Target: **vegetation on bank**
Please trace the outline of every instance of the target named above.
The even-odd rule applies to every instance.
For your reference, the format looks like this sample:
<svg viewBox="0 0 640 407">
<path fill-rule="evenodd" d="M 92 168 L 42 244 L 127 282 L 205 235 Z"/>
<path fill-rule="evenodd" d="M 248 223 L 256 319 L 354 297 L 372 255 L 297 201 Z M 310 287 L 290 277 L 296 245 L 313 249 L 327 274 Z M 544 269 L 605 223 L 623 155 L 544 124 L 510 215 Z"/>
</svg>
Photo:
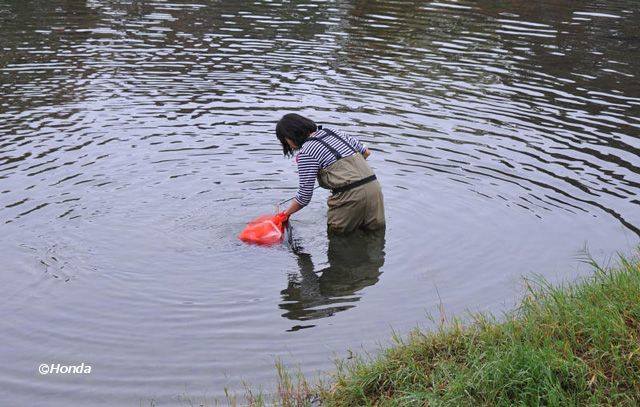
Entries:
<svg viewBox="0 0 640 407">
<path fill-rule="evenodd" d="M 519 308 L 499 323 L 491 318 L 477 315 L 473 324 L 462 326 L 456 322 L 433 333 L 414 332 L 407 341 L 385 352 L 374 360 L 360 360 L 339 368 L 334 384 L 320 393 L 324 404 L 345 406 L 362 405 L 483 405 L 500 406 L 523 405 L 638 405 L 640 401 L 640 262 L 623 259 L 615 269 L 605 270 L 594 264 L 595 274 L 584 282 L 557 288 L 541 282 L 530 288 Z"/>
<path fill-rule="evenodd" d="M 501 406 L 640 405 L 640 261 L 621 258 L 619 266 L 611 269 L 603 269 L 594 264 L 594 274 L 582 282 L 560 288 L 544 283 L 527 284 L 528 290 L 518 309 L 497 321 L 491 317 L 476 315 L 471 323 L 464 325 L 457 321 L 443 325 L 435 332 L 414 332 L 405 340 L 398 339 L 397 345 L 374 357 L 358 358 L 340 363 L 330 383 L 310 385 L 300 374 L 293 380 L 282 367 L 278 368 L 280 383 L 274 400 L 261 394 L 256 397 L 249 389 L 242 404 L 295 406 L 308 405 L 351 406 L 410 406 L 423 405 L 446 406 Z"/>
</svg>

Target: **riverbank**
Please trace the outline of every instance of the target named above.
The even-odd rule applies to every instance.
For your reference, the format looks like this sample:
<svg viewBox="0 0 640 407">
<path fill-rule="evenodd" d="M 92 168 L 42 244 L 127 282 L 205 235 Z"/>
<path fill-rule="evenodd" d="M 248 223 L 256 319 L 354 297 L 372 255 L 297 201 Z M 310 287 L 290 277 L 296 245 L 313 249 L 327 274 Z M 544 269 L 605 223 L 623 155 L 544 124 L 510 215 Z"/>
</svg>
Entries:
<svg viewBox="0 0 640 407">
<path fill-rule="evenodd" d="M 277 405 L 330 405 L 341 406 L 364 405 L 595 405 L 637 405 L 640 400 L 640 261 L 622 258 L 616 268 L 604 269 L 594 264 L 594 275 L 578 283 L 557 287 L 538 282 L 527 282 L 528 292 L 517 309 L 499 320 L 476 314 L 472 323 L 463 325 L 458 321 L 443 323 L 436 332 L 414 332 L 405 340 L 397 338 L 398 344 L 373 358 L 359 358 L 339 363 L 330 384 L 310 385 L 302 376 L 294 380 L 279 367 L 280 384 L 277 394 Z M 265 404 L 265 397 L 254 397 L 248 392 L 250 404 Z"/>
</svg>

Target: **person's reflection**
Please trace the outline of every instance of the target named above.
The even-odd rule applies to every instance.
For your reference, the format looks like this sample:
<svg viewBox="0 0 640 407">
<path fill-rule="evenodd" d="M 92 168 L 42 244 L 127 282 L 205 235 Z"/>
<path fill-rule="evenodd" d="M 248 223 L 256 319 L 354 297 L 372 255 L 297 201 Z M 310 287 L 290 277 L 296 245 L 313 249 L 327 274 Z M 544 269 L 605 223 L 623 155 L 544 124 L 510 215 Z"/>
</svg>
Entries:
<svg viewBox="0 0 640 407">
<path fill-rule="evenodd" d="M 310 254 L 297 252 L 300 274 L 290 275 L 287 288 L 281 292 L 284 302 L 280 304 L 280 308 L 287 311 L 282 316 L 292 320 L 304 321 L 328 317 L 338 312 L 354 307 L 361 296 L 357 295 L 360 290 L 377 282 L 381 273 L 380 269 L 384 263 L 385 232 L 383 231 L 365 233 L 358 231 L 346 236 L 329 236 L 329 242 L 327 255 L 329 266 L 320 270 L 315 270 Z M 312 325 L 294 327 L 293 330 L 314 326 Z"/>
</svg>

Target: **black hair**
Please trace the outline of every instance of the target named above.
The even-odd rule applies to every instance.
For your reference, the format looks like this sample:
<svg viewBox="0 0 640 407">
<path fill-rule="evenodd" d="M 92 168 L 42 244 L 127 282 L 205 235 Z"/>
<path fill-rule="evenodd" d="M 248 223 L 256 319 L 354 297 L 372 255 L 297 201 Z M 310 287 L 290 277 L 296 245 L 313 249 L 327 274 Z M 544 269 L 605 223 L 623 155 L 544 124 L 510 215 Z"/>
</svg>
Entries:
<svg viewBox="0 0 640 407">
<path fill-rule="evenodd" d="M 289 145 L 285 139 L 290 139 L 300 148 L 310 135 L 318 129 L 316 123 L 309 119 L 300 115 L 294 113 L 290 113 L 283 116 L 278 122 L 276 126 L 276 135 L 282 146 L 284 156 L 292 156 L 294 151 Z"/>
</svg>

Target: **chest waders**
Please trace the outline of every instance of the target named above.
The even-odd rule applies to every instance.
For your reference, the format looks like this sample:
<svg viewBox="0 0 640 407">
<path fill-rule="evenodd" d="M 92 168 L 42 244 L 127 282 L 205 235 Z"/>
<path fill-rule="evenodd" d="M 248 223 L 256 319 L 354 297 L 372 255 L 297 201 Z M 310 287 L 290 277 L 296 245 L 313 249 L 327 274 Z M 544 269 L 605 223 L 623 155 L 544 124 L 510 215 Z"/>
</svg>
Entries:
<svg viewBox="0 0 640 407">
<path fill-rule="evenodd" d="M 325 133 L 318 137 L 311 137 L 307 141 L 316 141 L 324 145 L 336 158 L 335 162 L 319 171 L 317 177 L 318 182 L 321 187 L 333 191 L 328 200 L 328 213 L 327 220 L 329 232 L 346 233 L 357 229 L 374 230 L 384 228 L 385 224 L 383 197 L 380 185 L 373 171 L 369 166 L 362 155 L 357 151 L 346 141 L 333 131 L 324 128 Z M 352 150 L 354 154 L 344 157 L 323 139 L 330 136 L 335 137 Z"/>
</svg>

